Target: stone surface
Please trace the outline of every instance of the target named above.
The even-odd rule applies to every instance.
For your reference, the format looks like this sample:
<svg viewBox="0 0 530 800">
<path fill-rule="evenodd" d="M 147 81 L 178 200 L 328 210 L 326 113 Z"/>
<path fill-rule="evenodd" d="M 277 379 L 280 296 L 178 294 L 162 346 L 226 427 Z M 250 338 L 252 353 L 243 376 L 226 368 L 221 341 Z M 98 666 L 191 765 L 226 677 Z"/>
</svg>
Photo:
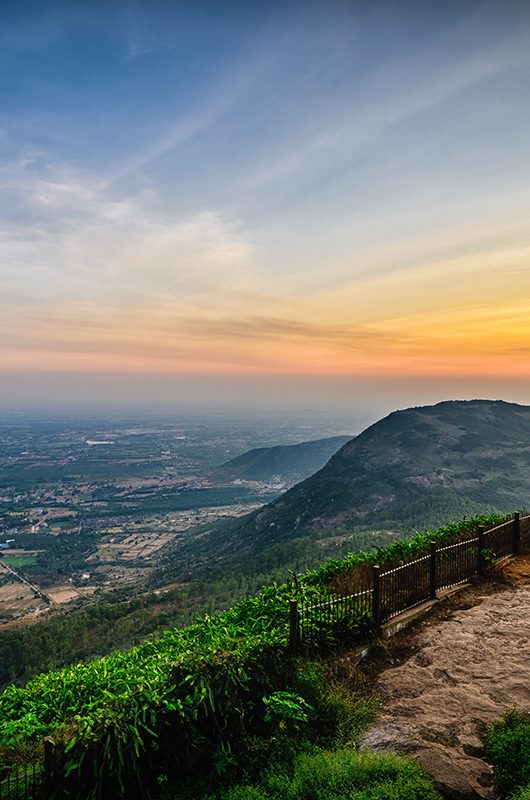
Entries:
<svg viewBox="0 0 530 800">
<path fill-rule="evenodd" d="M 506 567 L 505 578 L 513 584 L 498 585 L 498 590 L 490 595 L 491 588 L 475 589 L 467 593 L 476 604 L 469 608 L 456 608 L 447 619 L 441 614 L 425 619 L 411 635 L 413 654 L 400 664 L 382 671 L 378 678 L 383 704 L 382 713 L 363 739 L 362 747 L 383 751 L 396 751 L 413 755 L 426 767 L 447 798 L 495 798 L 496 794 L 492 785 L 491 767 L 481 760 L 481 734 L 485 725 L 499 718 L 509 708 L 530 710 L 530 560 L 521 558 Z"/>
</svg>

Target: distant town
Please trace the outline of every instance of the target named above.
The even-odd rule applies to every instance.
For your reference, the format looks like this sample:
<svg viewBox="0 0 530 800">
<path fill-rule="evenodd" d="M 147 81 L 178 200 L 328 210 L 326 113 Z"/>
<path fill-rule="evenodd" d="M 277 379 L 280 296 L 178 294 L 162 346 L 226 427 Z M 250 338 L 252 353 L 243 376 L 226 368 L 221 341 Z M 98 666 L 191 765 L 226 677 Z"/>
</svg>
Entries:
<svg viewBox="0 0 530 800">
<path fill-rule="evenodd" d="M 277 443 L 289 444 L 335 432 L 326 421 L 268 420 L 258 423 L 223 417 L 172 419 L 116 419 L 75 416 L 67 419 L 12 415 L 0 422 L 0 625 L 11 625 L 64 609 L 66 603 L 77 605 L 101 594 L 133 594 L 145 587 L 166 546 L 221 518 L 243 515 L 278 495 L 286 486 L 279 477 L 264 481 L 235 478 L 215 468 L 251 448 Z"/>
</svg>

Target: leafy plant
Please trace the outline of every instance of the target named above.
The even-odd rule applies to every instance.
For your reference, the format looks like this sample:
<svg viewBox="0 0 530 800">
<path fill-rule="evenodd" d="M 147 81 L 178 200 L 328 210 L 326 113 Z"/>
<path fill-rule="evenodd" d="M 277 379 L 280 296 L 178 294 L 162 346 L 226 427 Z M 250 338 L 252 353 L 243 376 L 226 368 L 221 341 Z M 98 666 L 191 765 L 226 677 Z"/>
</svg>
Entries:
<svg viewBox="0 0 530 800">
<path fill-rule="evenodd" d="M 311 709 L 310 705 L 300 696 L 290 691 L 278 691 L 270 695 L 263 697 L 263 702 L 266 708 L 264 721 L 272 723 L 281 730 L 289 727 L 298 728 L 300 724 L 308 722 L 308 713 Z"/>
<path fill-rule="evenodd" d="M 530 784 L 517 791 L 512 797 L 511 800 L 530 800 Z"/>
<path fill-rule="evenodd" d="M 530 714 L 513 711 L 508 711 L 501 720 L 492 725 L 485 736 L 484 745 L 485 758 L 493 764 L 495 782 L 500 792 L 508 794 L 530 783 Z"/>
<path fill-rule="evenodd" d="M 309 693 L 309 682 L 295 677 L 295 663 L 286 654 L 289 632 L 289 602 L 293 589 L 292 583 L 266 585 L 257 596 L 248 596 L 222 614 L 205 618 L 186 628 L 168 630 L 158 639 L 149 639 L 137 647 L 97 660 L 37 676 L 23 688 L 8 686 L 0 697 L 0 769 L 16 765 L 21 751 L 29 752 L 47 736 L 55 742 L 57 786 L 64 783 L 72 798 L 103 798 L 119 794 L 140 797 L 147 796 L 158 775 L 165 774 L 170 784 L 201 771 L 227 772 L 236 767 L 238 749 L 245 738 L 264 729 L 264 708 L 277 729 L 310 723 L 316 703 L 329 710 L 329 737 L 341 726 L 343 740 L 353 736 L 361 708 L 338 680 L 332 680 L 327 696 Z M 329 601 L 338 580 L 354 580 L 354 576 L 377 561 L 389 565 L 423 553 L 432 539 L 445 544 L 473 534 L 479 524 L 495 524 L 502 518 L 482 516 L 417 536 L 371 554 L 359 553 L 325 563 L 318 569 L 298 577 L 298 598 L 306 608 Z M 365 636 L 370 620 L 367 611 L 353 611 L 347 623 Z M 330 618 L 331 644 L 338 644 L 332 632 L 340 621 Z"/>
</svg>

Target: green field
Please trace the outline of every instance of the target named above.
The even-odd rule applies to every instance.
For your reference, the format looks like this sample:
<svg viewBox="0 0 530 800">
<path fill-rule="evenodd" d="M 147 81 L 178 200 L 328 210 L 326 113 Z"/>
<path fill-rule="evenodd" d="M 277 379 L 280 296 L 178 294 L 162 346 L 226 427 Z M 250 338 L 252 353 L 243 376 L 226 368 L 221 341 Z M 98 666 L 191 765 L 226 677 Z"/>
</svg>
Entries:
<svg viewBox="0 0 530 800">
<path fill-rule="evenodd" d="M 35 565 L 37 562 L 37 557 L 32 555 L 30 556 L 7 556 L 3 557 L 3 562 L 14 569 L 22 568 Z"/>
</svg>

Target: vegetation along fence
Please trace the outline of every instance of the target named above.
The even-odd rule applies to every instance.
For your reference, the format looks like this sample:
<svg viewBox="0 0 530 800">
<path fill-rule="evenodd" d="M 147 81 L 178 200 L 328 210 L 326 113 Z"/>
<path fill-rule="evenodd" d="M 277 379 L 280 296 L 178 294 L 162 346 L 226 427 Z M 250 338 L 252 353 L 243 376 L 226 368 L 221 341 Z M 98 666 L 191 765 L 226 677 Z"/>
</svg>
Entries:
<svg viewBox="0 0 530 800">
<path fill-rule="evenodd" d="M 176 724 L 173 733 L 170 725 L 159 726 L 153 736 L 164 733 L 166 750 L 161 750 L 161 764 L 170 751 L 186 742 L 187 725 L 202 736 L 212 727 L 211 714 L 218 713 L 218 725 L 225 729 L 231 713 L 240 721 L 242 697 L 247 697 L 248 689 L 238 676 L 247 672 L 256 682 L 258 694 L 263 694 L 262 682 L 283 659 L 276 659 L 276 646 L 283 650 L 288 643 L 292 652 L 300 648 L 314 649 L 341 644 L 367 641 L 377 633 L 382 623 L 427 600 L 436 598 L 439 592 L 484 574 L 488 567 L 505 556 L 530 551 L 530 516 L 515 514 L 513 518 L 489 528 L 464 525 L 428 544 L 427 537 L 417 536 L 417 556 L 396 555 L 400 549 L 382 551 L 379 557 L 389 559 L 381 566 L 361 557 L 352 573 L 330 572 L 331 578 L 351 581 L 349 589 L 330 594 L 327 581 L 321 578 L 323 584 L 296 582 L 298 598 L 290 600 L 289 617 L 285 605 L 289 589 L 278 595 L 279 587 L 267 587 L 258 598 L 247 598 L 232 610 L 229 625 L 236 631 L 247 630 L 251 620 L 256 640 L 247 650 L 234 650 L 232 662 L 225 661 L 225 649 L 208 651 L 208 647 L 219 647 L 226 634 L 212 620 L 181 631 L 182 656 L 179 666 L 172 669 L 178 692 L 173 702 L 174 716 L 167 703 L 164 669 L 150 671 L 137 651 L 134 656 L 140 665 L 132 667 L 153 676 L 155 683 L 154 701 L 144 690 L 119 697 L 126 711 L 116 719 L 122 725 L 117 734 L 91 743 L 88 749 L 82 741 L 67 753 L 56 748 L 49 736 L 43 739 L 43 758 L 35 767 L 21 768 L 22 759 L 16 758 L 12 765 L 0 766 L 0 800 L 47 800 L 52 788 L 56 797 L 103 797 L 127 795 L 108 791 L 104 781 L 93 794 L 85 789 L 109 774 L 109 765 L 121 764 L 120 781 L 137 776 L 140 782 L 147 779 L 132 748 L 120 750 L 122 733 L 128 723 L 136 733 L 140 713 L 150 712 L 152 720 L 172 718 Z M 96 667 L 76 673 L 97 696 L 101 679 Z M 113 675 L 111 670 L 107 679 L 106 673 L 100 688 L 110 699 Z M 194 716 L 186 717 L 178 710 L 178 702 L 183 710 L 190 697 Z M 152 660 L 159 646 L 155 642 L 146 644 Z M 72 771 L 80 779 L 79 790 L 73 794 Z M 32 695 L 30 705 L 24 700 L 20 712 L 33 708 L 36 701 Z M 214 697 L 207 675 L 221 689 Z M 116 761 L 115 753 L 125 753 L 129 761 Z M 143 745 L 143 752 L 154 758 L 155 750 Z M 198 648 L 193 637 L 201 634 L 205 639 Z M 278 634 L 265 641 L 261 641 L 271 629 Z M 168 650 L 175 646 L 173 639 L 164 645 Z M 16 691 L 9 702 L 18 703 Z M 67 669 L 61 680 L 67 681 L 69 674 Z M 85 773 L 77 768 L 83 762 Z M 227 642 L 233 639 L 226 630 Z"/>
<path fill-rule="evenodd" d="M 371 574 L 357 591 L 346 596 L 337 595 L 324 602 L 308 605 L 299 600 L 291 599 L 290 614 L 290 643 L 292 651 L 301 646 L 310 647 L 334 642 L 342 638 L 348 641 L 361 640 L 391 618 L 430 599 L 436 599 L 439 592 L 466 582 L 476 576 L 482 576 L 490 565 L 505 557 L 530 550 L 530 517 L 516 513 L 513 518 L 490 529 L 480 527 L 476 536 L 445 546 L 438 546 L 436 542 L 431 542 L 429 552 L 415 559 L 386 570 L 377 565 L 373 566 Z"/>
<path fill-rule="evenodd" d="M 29 800 L 41 796 L 42 784 L 42 766 L 34 764 L 28 769 L 15 771 L 3 778 L 0 778 L 0 800 Z"/>
</svg>

